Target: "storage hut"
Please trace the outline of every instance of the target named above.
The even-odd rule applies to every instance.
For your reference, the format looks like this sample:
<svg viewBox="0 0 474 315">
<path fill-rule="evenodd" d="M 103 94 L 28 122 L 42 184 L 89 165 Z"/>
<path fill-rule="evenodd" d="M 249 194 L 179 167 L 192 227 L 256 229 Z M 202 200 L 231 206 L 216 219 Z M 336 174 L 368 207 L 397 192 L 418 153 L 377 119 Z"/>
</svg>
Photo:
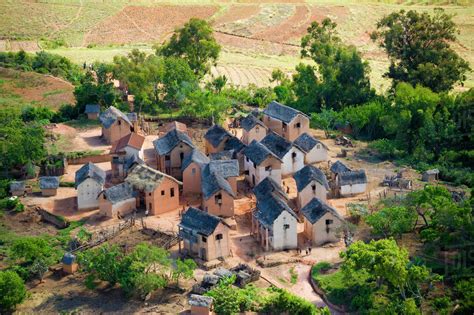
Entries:
<svg viewBox="0 0 474 315">
<path fill-rule="evenodd" d="M 47 197 L 48 196 L 54 196 L 57 194 L 57 190 L 60 182 L 59 177 L 53 176 L 44 176 L 39 178 L 39 186 L 41 190 L 43 196 Z"/>
</svg>

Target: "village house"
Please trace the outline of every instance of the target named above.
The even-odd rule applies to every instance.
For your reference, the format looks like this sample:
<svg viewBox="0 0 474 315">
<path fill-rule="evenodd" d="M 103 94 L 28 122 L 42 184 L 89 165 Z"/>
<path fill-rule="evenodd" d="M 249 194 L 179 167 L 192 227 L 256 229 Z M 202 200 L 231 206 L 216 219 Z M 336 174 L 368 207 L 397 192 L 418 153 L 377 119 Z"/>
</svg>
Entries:
<svg viewBox="0 0 474 315">
<path fill-rule="evenodd" d="M 32 192 L 32 188 L 30 185 L 26 185 L 25 182 L 26 181 L 14 181 L 10 182 L 10 194 L 13 196 L 26 196 L 27 194 Z"/>
<path fill-rule="evenodd" d="M 210 172 L 219 175 L 228 181 L 234 193 L 237 194 L 237 179 L 239 175 L 239 165 L 237 160 L 232 159 L 230 160 L 210 160 L 209 164 L 209 168 Z"/>
<path fill-rule="evenodd" d="M 135 211 L 136 211 L 137 205 L 136 193 L 133 191 L 133 187 L 129 183 L 125 182 L 120 184 L 116 185 L 102 191 L 99 195 L 99 204 L 100 214 L 109 218 L 120 218 Z"/>
<path fill-rule="evenodd" d="M 225 143 L 233 136 L 229 132 L 219 125 L 215 124 L 210 128 L 207 131 L 204 136 L 205 142 L 205 153 L 207 154 L 216 153 L 224 150 Z"/>
<path fill-rule="evenodd" d="M 214 314 L 213 311 L 213 298 L 208 296 L 199 295 L 193 294 L 191 294 L 189 298 L 188 303 L 191 307 L 190 312 L 191 315 L 210 315 Z"/>
<path fill-rule="evenodd" d="M 285 200 L 281 198 L 276 194 L 270 192 L 267 194 L 260 197 L 257 201 L 256 210 L 253 212 L 251 232 L 263 248 L 267 251 L 272 250 L 277 251 L 291 249 L 295 249 L 297 246 L 297 227 L 298 223 L 296 214 L 293 211 L 288 205 Z"/>
<path fill-rule="evenodd" d="M 85 110 L 84 112 L 89 120 L 97 120 L 99 116 L 100 112 L 100 105 L 98 104 L 88 104 L 85 106 Z"/>
<path fill-rule="evenodd" d="M 325 144 L 318 140 L 313 137 L 307 133 L 303 133 L 294 141 L 294 145 L 298 147 L 302 151 L 304 152 L 305 156 L 304 158 L 305 164 L 312 164 L 322 162 L 328 160 L 328 148 Z"/>
<path fill-rule="evenodd" d="M 165 133 L 167 133 L 173 130 L 177 130 L 181 132 L 185 133 L 189 135 L 188 130 L 186 124 L 177 121 L 173 121 L 167 124 L 166 124 L 164 129 L 165 131 Z"/>
<path fill-rule="evenodd" d="M 253 188 L 253 192 L 257 199 L 264 199 L 269 194 L 273 194 L 288 203 L 290 199 L 288 195 L 284 192 L 280 185 L 274 181 L 271 177 L 266 177 L 265 179 L 260 182 L 257 186 Z"/>
<path fill-rule="evenodd" d="M 229 226 L 223 220 L 218 217 L 195 208 L 191 207 L 182 215 L 179 227 L 179 235 L 183 242 L 183 249 L 185 253 L 191 256 L 197 257 L 205 261 L 210 261 L 218 259 L 222 259 L 228 257 L 230 253 L 229 236 Z"/>
<path fill-rule="evenodd" d="M 278 134 L 287 140 L 292 142 L 302 134 L 309 131 L 309 117 L 303 113 L 293 108 L 281 104 L 273 100 L 263 111 L 263 122 L 269 129 Z"/>
<path fill-rule="evenodd" d="M 201 174 L 204 167 L 209 163 L 210 159 L 203 153 L 198 149 L 194 149 L 184 160 L 182 165 L 183 181 L 183 194 L 199 194 L 202 192 L 201 183 Z"/>
<path fill-rule="evenodd" d="M 307 165 L 293 176 L 295 180 L 297 188 L 297 204 L 299 209 L 303 208 L 308 202 L 314 198 L 317 198 L 323 201 L 327 201 L 327 194 L 329 190 L 329 186 L 325 174 L 321 170 L 317 168 L 312 165 Z"/>
<path fill-rule="evenodd" d="M 48 197 L 49 196 L 54 196 L 57 194 L 57 190 L 60 182 L 59 177 L 55 176 L 42 176 L 44 177 L 39 177 L 39 186 L 41 190 L 42 196 Z"/>
<path fill-rule="evenodd" d="M 77 191 L 77 206 L 79 210 L 94 209 L 99 208 L 99 201 L 98 196 L 103 190 L 106 178 L 106 172 L 91 162 L 85 164 L 76 172 L 75 177 L 75 187 Z"/>
<path fill-rule="evenodd" d="M 264 145 L 254 140 L 251 144 L 246 147 L 243 151 L 245 158 L 244 165 L 245 173 L 245 177 L 250 186 L 254 187 L 267 177 L 271 177 L 276 182 L 281 184 L 281 166 L 282 162 L 280 158 L 273 153 Z"/>
<path fill-rule="evenodd" d="M 366 174 L 364 170 L 353 170 L 355 171 L 350 171 L 339 173 L 336 178 L 335 184 L 336 188 L 336 195 L 344 197 L 345 196 L 351 196 L 357 194 L 365 193 L 367 188 L 367 178 Z"/>
<path fill-rule="evenodd" d="M 130 121 L 129 117 L 119 110 L 113 106 L 110 106 L 107 110 L 103 112 L 99 115 L 99 119 L 102 124 L 102 136 L 108 144 L 112 144 L 122 138 L 131 133 L 135 131 L 133 123 Z"/>
<path fill-rule="evenodd" d="M 173 129 L 166 134 L 165 136 L 155 140 L 153 143 L 156 153 L 157 169 L 178 179 L 182 179 L 182 167 L 185 157 L 191 153 L 195 147 L 191 139 L 187 134 L 175 129 Z"/>
<path fill-rule="evenodd" d="M 439 170 L 437 169 L 431 169 L 424 172 L 423 171 L 422 177 L 422 181 L 426 182 L 430 182 L 435 181 L 439 179 Z"/>
<path fill-rule="evenodd" d="M 179 208 L 179 187 L 182 183 L 170 176 L 143 164 L 136 164 L 131 168 L 125 181 L 133 186 L 134 190 L 138 191 L 139 203 L 140 205 L 145 206 L 146 211 L 151 215 L 157 215 L 171 211 Z"/>
<path fill-rule="evenodd" d="M 211 214 L 223 217 L 232 217 L 234 214 L 234 199 L 236 195 L 233 190 L 229 182 L 222 176 L 218 173 L 212 172 L 208 164 L 203 170 L 201 179 L 202 191 L 202 209 Z"/>
<path fill-rule="evenodd" d="M 243 133 L 242 138 L 242 142 L 246 145 L 250 144 L 254 140 L 260 142 L 267 134 L 267 128 L 264 123 L 253 115 L 251 113 L 240 121 L 240 125 Z"/>
<path fill-rule="evenodd" d="M 351 169 L 341 162 L 339 161 L 334 162 L 336 163 L 331 164 L 330 169 L 330 170 L 332 174 L 332 179 L 335 180 L 336 180 L 338 174 L 351 171 Z"/>
<path fill-rule="evenodd" d="M 336 209 L 333 208 L 318 198 L 313 198 L 300 210 L 304 218 L 304 234 L 311 242 L 312 246 L 319 246 L 331 242 L 338 242 L 341 238 L 342 231 L 341 231 L 344 220 L 339 214 Z"/>
<path fill-rule="evenodd" d="M 142 147 L 146 137 L 144 137 L 135 133 L 130 133 L 130 134 L 122 138 L 113 144 L 111 149 L 110 154 L 112 158 L 111 164 L 112 168 L 112 178 L 116 180 L 123 180 L 124 176 L 126 178 L 127 168 L 133 160 L 134 161 L 143 160 L 143 151 Z"/>
<path fill-rule="evenodd" d="M 234 136 L 232 136 L 232 137 L 228 139 L 224 147 L 224 151 L 220 151 L 223 152 L 225 151 L 233 153 L 231 159 L 234 159 L 238 161 L 239 167 L 239 171 L 240 171 L 242 175 L 244 171 L 244 156 L 243 151 L 246 146 L 244 143 Z"/>
<path fill-rule="evenodd" d="M 263 139 L 260 143 L 266 147 L 282 161 L 281 169 L 281 173 L 282 177 L 291 175 L 299 170 L 304 167 L 304 153 L 290 142 L 275 133 L 271 132 Z"/>
</svg>

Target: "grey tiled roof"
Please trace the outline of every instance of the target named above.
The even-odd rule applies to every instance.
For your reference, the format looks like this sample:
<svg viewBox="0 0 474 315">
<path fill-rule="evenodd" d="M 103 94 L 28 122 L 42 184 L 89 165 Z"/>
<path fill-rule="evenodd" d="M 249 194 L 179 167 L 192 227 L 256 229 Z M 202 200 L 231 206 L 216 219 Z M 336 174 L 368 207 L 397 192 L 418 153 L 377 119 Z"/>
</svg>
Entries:
<svg viewBox="0 0 474 315">
<path fill-rule="evenodd" d="M 131 113 L 127 113 L 126 115 L 129 119 L 132 123 L 133 122 L 138 120 L 138 116 L 137 113 L 133 112 L 129 112 Z"/>
<path fill-rule="evenodd" d="M 179 185 L 183 184 L 173 177 L 154 169 L 150 167 L 145 164 L 135 164 L 129 171 L 125 181 L 129 183 L 136 189 L 141 191 L 152 192 L 167 178 L 175 182 Z"/>
<path fill-rule="evenodd" d="M 209 154 L 209 158 L 212 160 L 229 160 L 234 159 L 234 151 L 232 150 L 225 150 L 215 153 L 211 153 Z"/>
<path fill-rule="evenodd" d="M 229 194 L 230 196 L 235 197 L 235 193 L 233 192 L 232 188 L 229 183 L 224 177 L 217 173 L 214 173 L 210 171 L 209 165 L 206 165 L 201 174 L 201 186 L 203 197 L 206 201 L 208 199 L 218 192 L 222 190 Z"/>
<path fill-rule="evenodd" d="M 103 191 L 104 194 L 107 200 L 114 204 L 124 201 L 128 199 L 135 198 L 136 194 L 133 190 L 132 185 L 127 182 L 123 182 L 123 183 L 113 186 Z"/>
<path fill-rule="evenodd" d="M 59 181 L 60 183 L 59 177 L 55 176 L 44 176 L 39 178 L 39 183 L 40 189 L 55 189 L 59 187 Z"/>
<path fill-rule="evenodd" d="M 231 137 L 233 137 L 224 128 L 219 125 L 216 124 L 214 125 L 208 129 L 204 136 L 205 139 L 214 147 L 218 147 L 221 142 Z"/>
<path fill-rule="evenodd" d="M 276 119 L 280 120 L 286 123 L 287 123 L 291 122 L 298 114 L 304 115 L 303 116 L 307 117 L 307 115 L 295 109 L 279 103 L 275 101 L 272 101 L 264 110 L 264 114 Z"/>
<path fill-rule="evenodd" d="M 235 177 L 239 176 L 239 164 L 237 160 L 233 159 L 231 160 L 211 160 L 209 163 L 209 169 L 211 173 L 214 173 L 219 175 L 227 179 L 229 177 Z"/>
<path fill-rule="evenodd" d="M 245 148 L 245 144 L 237 138 L 233 136 L 232 135 L 226 142 L 224 146 L 224 150 L 233 150 L 235 154 L 239 152 Z"/>
<path fill-rule="evenodd" d="M 24 190 L 25 188 L 25 182 L 23 181 L 14 181 L 10 182 L 10 192 L 21 190 Z"/>
<path fill-rule="evenodd" d="M 191 139 L 187 134 L 177 130 L 173 129 L 173 130 L 169 131 L 166 135 L 161 138 L 154 140 L 153 144 L 158 155 L 165 155 L 169 153 L 180 143 L 184 143 L 188 145 L 193 148 L 195 147 Z"/>
<path fill-rule="evenodd" d="M 318 182 L 328 190 L 329 190 L 329 186 L 325 174 L 321 170 L 312 165 L 307 165 L 293 175 L 294 179 L 295 179 L 298 192 L 302 191 L 304 188 L 314 180 Z"/>
<path fill-rule="evenodd" d="M 292 143 L 288 141 L 282 137 L 273 132 L 271 132 L 262 139 L 260 143 L 265 146 L 272 152 L 281 159 L 289 152 L 292 147 Z"/>
<path fill-rule="evenodd" d="M 327 151 L 328 147 L 325 144 L 306 133 L 302 133 L 294 142 L 295 147 L 296 146 L 306 153 L 310 152 L 317 144 L 321 144 Z"/>
<path fill-rule="evenodd" d="M 110 128 L 113 124 L 119 117 L 121 118 L 127 123 L 131 126 L 132 126 L 132 124 L 128 117 L 122 112 L 113 106 L 110 106 L 107 110 L 103 112 L 99 115 L 99 119 L 102 124 L 106 129 Z"/>
<path fill-rule="evenodd" d="M 97 182 L 101 185 L 105 184 L 106 175 L 105 171 L 100 168 L 94 164 L 90 162 L 85 164 L 77 171 L 76 170 L 75 179 L 75 186 L 76 188 L 84 181 L 88 178 L 91 178 Z"/>
<path fill-rule="evenodd" d="M 439 170 L 437 169 L 431 169 L 424 172 L 429 175 L 434 175 L 439 174 Z"/>
<path fill-rule="evenodd" d="M 360 184 L 367 183 L 367 179 L 366 174 L 364 170 L 354 170 L 356 171 L 351 171 L 345 172 L 338 174 L 338 182 L 340 186 L 347 185 Z"/>
<path fill-rule="evenodd" d="M 266 129 L 266 127 L 262 121 L 257 118 L 252 114 L 250 114 L 244 118 L 240 121 L 240 125 L 244 130 L 248 131 L 250 130 L 257 125 L 259 125 Z"/>
<path fill-rule="evenodd" d="M 208 213 L 193 207 L 189 207 L 186 212 L 182 216 L 181 221 L 179 225 L 182 229 L 190 230 L 201 235 L 208 236 L 212 234 L 220 222 L 222 222 L 220 218 Z"/>
<path fill-rule="evenodd" d="M 91 113 L 100 113 L 100 105 L 98 104 L 87 104 L 85 107 L 85 112 L 86 114 Z"/>
<path fill-rule="evenodd" d="M 265 227 L 271 229 L 275 220 L 278 218 L 283 211 L 287 211 L 291 215 L 297 218 L 297 217 L 293 210 L 287 205 L 286 201 L 274 194 L 267 194 L 263 199 L 257 199 L 257 203 L 256 210 L 254 214 L 255 218 Z"/>
<path fill-rule="evenodd" d="M 284 199 L 288 200 L 288 197 L 279 184 L 274 181 L 271 177 L 267 177 L 261 181 L 258 185 L 253 188 L 253 191 L 257 199 L 263 199 L 269 194 L 273 194 L 280 195 Z"/>
<path fill-rule="evenodd" d="M 324 202 L 317 198 L 314 198 L 302 208 L 301 211 L 304 217 L 312 224 L 316 222 L 327 213 L 331 213 L 341 220 L 343 220 L 342 218 L 336 210 Z"/>
<path fill-rule="evenodd" d="M 197 295 L 195 294 L 191 294 L 189 299 L 188 301 L 189 305 L 194 306 L 203 307 L 207 307 L 209 308 L 213 303 L 213 298 L 208 296 Z"/>
<path fill-rule="evenodd" d="M 247 157 L 253 162 L 257 165 L 259 165 L 264 161 L 270 156 L 271 156 L 281 161 L 281 159 L 269 150 L 267 147 L 260 143 L 255 140 L 253 140 L 251 144 L 246 147 L 243 152 L 246 157 Z"/>
<path fill-rule="evenodd" d="M 210 159 L 203 153 L 198 149 L 196 148 L 192 150 L 191 154 L 187 155 L 184 159 L 182 165 L 182 171 L 183 171 L 193 162 L 197 164 L 202 168 L 204 164 L 205 164 L 209 163 Z"/>
<path fill-rule="evenodd" d="M 350 171 L 350 167 L 349 169 L 346 165 L 339 161 L 337 161 L 331 165 L 330 170 L 332 172 L 336 174 L 338 174 L 344 172 Z"/>
</svg>

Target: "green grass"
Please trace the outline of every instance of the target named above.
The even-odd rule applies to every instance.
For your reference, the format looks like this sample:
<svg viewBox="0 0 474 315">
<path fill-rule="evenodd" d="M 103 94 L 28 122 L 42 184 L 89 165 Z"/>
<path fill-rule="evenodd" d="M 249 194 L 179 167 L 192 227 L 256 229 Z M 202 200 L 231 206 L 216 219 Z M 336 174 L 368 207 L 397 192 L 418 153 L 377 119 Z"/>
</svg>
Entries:
<svg viewBox="0 0 474 315">
<path fill-rule="evenodd" d="M 88 129 L 92 127 L 96 127 L 101 125 L 100 124 L 99 120 L 79 119 L 77 120 L 73 120 L 65 122 L 65 124 L 71 127 L 78 129 Z"/>
<path fill-rule="evenodd" d="M 298 276 L 297 272 L 296 272 L 294 267 L 291 267 L 289 271 L 290 273 L 290 281 L 293 285 L 297 283 L 298 277 Z"/>
</svg>

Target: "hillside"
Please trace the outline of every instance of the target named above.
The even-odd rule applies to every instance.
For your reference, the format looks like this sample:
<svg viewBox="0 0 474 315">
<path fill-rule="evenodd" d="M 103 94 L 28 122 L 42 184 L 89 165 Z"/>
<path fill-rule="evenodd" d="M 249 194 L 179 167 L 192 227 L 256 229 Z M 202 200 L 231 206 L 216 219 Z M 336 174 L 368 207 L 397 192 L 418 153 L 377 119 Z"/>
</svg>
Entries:
<svg viewBox="0 0 474 315">
<path fill-rule="evenodd" d="M 440 3 L 448 12 L 456 15 L 454 19 L 460 29 L 459 40 L 456 50 L 473 65 L 474 63 L 474 42 L 470 37 L 474 27 L 474 8 L 469 1 L 361 1 L 288 1 L 284 3 L 277 1 L 152 1 L 148 0 L 132 1 L 117 1 L 106 3 L 93 0 L 45 0 L 40 2 L 34 1 L 0 2 L 0 50 L 14 50 L 23 49 L 33 51 L 42 48 L 64 55 L 79 63 L 97 60 L 110 61 L 115 54 L 124 54 L 135 47 L 150 51 L 153 43 L 159 43 L 166 39 L 174 29 L 192 17 L 204 18 L 213 22 L 217 39 L 224 47 L 221 59 L 213 70 L 214 75 L 227 75 L 231 83 L 242 85 L 253 83 L 261 86 L 269 84 L 268 79 L 273 69 L 278 68 L 291 72 L 299 61 L 299 41 L 312 21 L 329 17 L 338 23 L 338 29 L 343 41 L 356 46 L 370 63 L 372 71 L 372 83 L 378 90 L 387 87 L 388 82 L 381 77 L 388 65 L 386 55 L 369 39 L 369 33 L 374 29 L 376 21 L 392 11 L 403 9 L 431 10 Z M 466 85 L 471 88 L 474 84 L 472 73 Z"/>
</svg>

